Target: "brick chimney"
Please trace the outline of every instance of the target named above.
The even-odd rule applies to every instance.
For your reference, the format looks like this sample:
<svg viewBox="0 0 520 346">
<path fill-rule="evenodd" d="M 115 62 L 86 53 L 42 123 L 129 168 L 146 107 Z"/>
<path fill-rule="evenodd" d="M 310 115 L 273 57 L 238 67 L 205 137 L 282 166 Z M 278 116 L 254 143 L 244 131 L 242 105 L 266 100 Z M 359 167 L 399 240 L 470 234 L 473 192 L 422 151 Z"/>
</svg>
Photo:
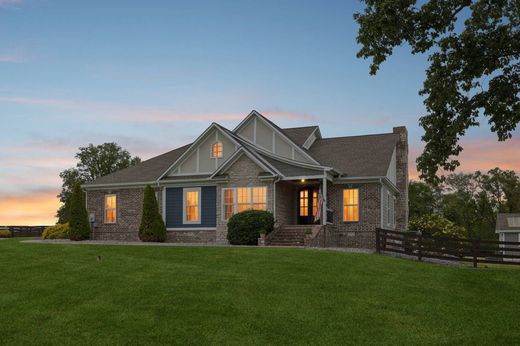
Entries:
<svg viewBox="0 0 520 346">
<path fill-rule="evenodd" d="M 408 173 L 408 132 L 405 126 L 401 126 L 399 127 L 394 127 L 392 132 L 399 136 L 397 145 L 396 146 L 396 179 L 397 187 L 400 192 L 396 200 L 396 229 L 404 231 L 408 229 L 408 215 L 409 211 L 408 202 L 408 184 L 409 180 Z"/>
</svg>

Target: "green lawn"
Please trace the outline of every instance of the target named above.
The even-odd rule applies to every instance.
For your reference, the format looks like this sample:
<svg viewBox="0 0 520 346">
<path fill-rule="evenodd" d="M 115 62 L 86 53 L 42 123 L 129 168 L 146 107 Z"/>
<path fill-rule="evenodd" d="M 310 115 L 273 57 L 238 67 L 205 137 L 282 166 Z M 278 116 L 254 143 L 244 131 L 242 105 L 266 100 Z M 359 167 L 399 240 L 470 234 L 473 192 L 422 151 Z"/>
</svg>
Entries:
<svg viewBox="0 0 520 346">
<path fill-rule="evenodd" d="M 189 247 L 159 247 L 29 244 L 10 239 L 0 241 L 0 344 L 36 344 L 240 344 L 454 344 L 483 345 L 520 343 L 520 270 L 498 268 L 488 269 L 457 268 L 420 263 L 377 255 L 357 254 L 297 249 Z"/>
</svg>

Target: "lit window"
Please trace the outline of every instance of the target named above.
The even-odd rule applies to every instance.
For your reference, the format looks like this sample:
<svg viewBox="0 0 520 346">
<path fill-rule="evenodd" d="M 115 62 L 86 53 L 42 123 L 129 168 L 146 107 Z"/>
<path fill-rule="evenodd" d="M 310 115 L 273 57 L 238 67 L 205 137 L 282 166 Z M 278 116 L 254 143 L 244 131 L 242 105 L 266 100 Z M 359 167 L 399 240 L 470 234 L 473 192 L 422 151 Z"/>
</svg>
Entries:
<svg viewBox="0 0 520 346">
<path fill-rule="evenodd" d="M 200 223 L 200 188 L 195 188 L 193 189 L 184 189 L 184 223 Z"/>
<path fill-rule="evenodd" d="M 300 204 L 299 209 L 300 207 L 300 211 L 299 215 L 302 216 L 308 216 L 308 190 L 306 189 L 300 191 Z"/>
<path fill-rule="evenodd" d="M 109 195 L 105 195 L 105 223 L 116 223 L 117 219 L 117 196 L 114 194 L 107 194 Z"/>
<path fill-rule="evenodd" d="M 223 189 L 223 219 L 228 220 L 233 214 L 247 210 L 267 210 L 267 187 L 244 187 L 242 188 L 229 188 Z"/>
<path fill-rule="evenodd" d="M 226 220 L 230 218 L 234 213 L 235 207 L 235 190 L 233 189 L 225 189 L 223 190 L 224 198 L 224 204 L 223 202 L 224 208 L 224 217 Z"/>
<path fill-rule="evenodd" d="M 251 189 L 249 188 L 238 188 L 237 190 L 237 194 L 238 212 L 251 209 Z"/>
<path fill-rule="evenodd" d="M 313 203 L 312 212 L 312 216 L 316 216 L 318 201 L 318 193 L 315 189 L 313 192 Z"/>
<path fill-rule="evenodd" d="M 343 192 L 343 222 L 355 222 L 359 221 L 359 189 L 344 189 Z"/>
<path fill-rule="evenodd" d="M 253 197 L 253 208 L 251 209 L 258 210 L 266 210 L 267 206 L 267 191 L 266 187 L 254 187 L 253 189 L 252 187 Z"/>
<path fill-rule="evenodd" d="M 221 158 L 223 155 L 223 144 L 220 142 L 216 142 L 212 145 L 211 156 L 213 158 Z"/>
</svg>

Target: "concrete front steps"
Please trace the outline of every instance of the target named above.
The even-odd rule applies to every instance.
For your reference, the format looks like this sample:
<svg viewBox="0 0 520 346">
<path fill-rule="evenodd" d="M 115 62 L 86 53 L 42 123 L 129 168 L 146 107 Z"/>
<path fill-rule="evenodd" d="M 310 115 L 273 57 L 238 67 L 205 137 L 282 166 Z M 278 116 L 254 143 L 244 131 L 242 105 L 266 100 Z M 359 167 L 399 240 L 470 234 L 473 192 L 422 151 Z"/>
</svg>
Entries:
<svg viewBox="0 0 520 346">
<path fill-rule="evenodd" d="M 284 225 L 275 231 L 274 231 L 269 240 L 267 245 L 274 246 L 304 246 L 305 240 L 305 230 L 312 230 L 317 225 Z"/>
</svg>

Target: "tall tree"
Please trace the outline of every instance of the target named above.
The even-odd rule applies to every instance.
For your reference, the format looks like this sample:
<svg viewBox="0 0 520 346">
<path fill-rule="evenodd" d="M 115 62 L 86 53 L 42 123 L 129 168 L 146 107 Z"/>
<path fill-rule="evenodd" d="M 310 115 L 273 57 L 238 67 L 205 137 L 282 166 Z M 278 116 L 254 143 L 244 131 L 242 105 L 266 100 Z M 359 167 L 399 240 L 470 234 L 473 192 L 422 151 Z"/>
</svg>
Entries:
<svg viewBox="0 0 520 346">
<path fill-rule="evenodd" d="M 67 169 L 59 173 L 62 180 L 62 190 L 58 197 L 62 204 L 57 212 L 58 223 L 64 223 L 69 222 L 70 216 L 70 202 L 73 189 L 76 183 L 84 183 L 127 167 L 135 165 L 141 162 L 140 158 L 136 156 L 132 157 L 129 152 L 115 143 L 106 143 L 99 145 L 90 144 L 86 147 L 80 147 L 78 153 L 74 156 L 78 160 L 76 167 Z"/>
<path fill-rule="evenodd" d="M 81 188 L 80 183 L 75 183 L 72 192 L 70 202 L 70 217 L 69 226 L 70 224 L 69 236 L 71 240 L 84 240 L 89 239 L 90 235 L 90 228 L 88 218 L 88 213 L 86 209 L 85 202 L 85 195 Z"/>
<path fill-rule="evenodd" d="M 423 182 L 419 181 L 411 181 L 409 184 L 409 215 L 410 219 L 426 215 L 434 214 L 440 211 L 441 194 L 439 189 Z"/>
<path fill-rule="evenodd" d="M 451 172 L 460 164 L 456 157 L 462 150 L 459 141 L 469 127 L 479 125 L 478 116 L 485 116 L 500 141 L 510 138 L 520 120 L 520 1 L 514 0 L 362 0 L 367 5 L 363 13 L 358 13 L 353 16 L 360 26 L 357 38 L 362 47 L 356 56 L 363 58 L 371 58 L 370 73 L 376 74 L 381 64 L 392 54 L 394 49 L 405 44 L 410 47 L 412 54 L 427 54 L 430 63 L 420 95 L 425 96 L 426 114 L 419 119 L 425 133 L 422 138 L 426 144 L 423 152 L 417 161 L 422 178 L 430 182 L 437 183 L 445 177 L 436 176 L 440 167 Z"/>
</svg>

